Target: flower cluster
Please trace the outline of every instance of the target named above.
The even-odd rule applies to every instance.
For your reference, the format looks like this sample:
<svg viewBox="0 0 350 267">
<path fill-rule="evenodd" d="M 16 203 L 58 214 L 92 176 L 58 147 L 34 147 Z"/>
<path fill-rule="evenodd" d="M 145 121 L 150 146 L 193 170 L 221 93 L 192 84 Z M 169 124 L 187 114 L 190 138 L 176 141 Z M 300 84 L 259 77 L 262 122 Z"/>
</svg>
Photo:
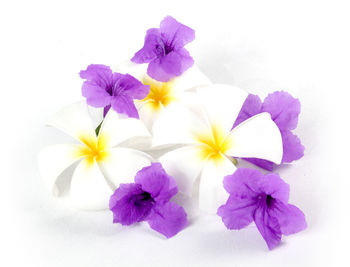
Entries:
<svg viewBox="0 0 350 267">
<path fill-rule="evenodd" d="M 43 149 L 38 156 L 39 170 L 50 190 L 56 195 L 60 195 L 62 189 L 57 181 L 65 169 L 77 162 L 70 184 L 70 199 L 75 207 L 92 210 L 109 208 L 113 215 L 113 222 L 125 226 L 146 221 L 152 229 L 169 238 L 177 234 L 188 225 L 188 218 L 193 215 L 187 204 L 209 213 L 219 215 L 228 229 L 242 229 L 254 221 L 270 250 L 281 242 L 281 236 L 296 233 L 306 228 L 305 216 L 297 207 L 289 204 L 289 186 L 275 173 L 263 174 L 256 169 L 239 168 L 241 158 L 271 172 L 283 163 L 289 163 L 302 157 L 305 149 L 297 136 L 291 132 L 297 127 L 301 103 L 286 92 L 275 92 L 267 96 L 262 103 L 257 95 L 252 95 L 234 86 L 212 83 L 199 69 L 185 46 L 196 38 L 194 30 L 167 16 L 161 22 L 159 28 L 152 28 L 147 31 L 143 47 L 127 62 L 120 63 L 113 70 L 106 65 L 92 64 L 79 73 L 83 80 L 82 95 L 85 100 L 68 106 L 53 116 L 47 124 L 58 128 L 74 138 L 77 143 L 52 145 Z M 177 202 L 182 198 L 183 207 Z"/>
</svg>

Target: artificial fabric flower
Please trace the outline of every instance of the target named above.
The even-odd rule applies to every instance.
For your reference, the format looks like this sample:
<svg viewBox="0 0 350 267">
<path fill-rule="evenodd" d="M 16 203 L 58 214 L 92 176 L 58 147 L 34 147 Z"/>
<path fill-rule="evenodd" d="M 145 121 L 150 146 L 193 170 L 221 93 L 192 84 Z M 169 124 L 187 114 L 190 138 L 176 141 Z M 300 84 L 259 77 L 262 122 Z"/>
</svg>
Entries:
<svg viewBox="0 0 350 267">
<path fill-rule="evenodd" d="M 56 183 L 57 179 L 63 171 L 76 162 L 80 161 L 74 171 L 70 186 L 70 197 L 75 207 L 83 209 L 99 209 L 108 208 L 108 204 L 109 198 L 113 191 L 118 187 L 120 183 L 130 182 L 132 178 L 141 168 L 150 164 L 151 160 L 150 156 L 137 150 L 118 146 L 123 142 L 131 138 L 141 136 L 150 136 L 149 132 L 140 120 L 126 117 L 111 110 L 106 116 L 101 126 L 98 136 L 96 136 L 95 129 L 90 114 L 88 105 L 84 102 L 78 102 L 65 108 L 53 116 L 48 124 L 61 130 L 76 139 L 79 143 L 73 144 L 59 144 L 50 146 L 45 148 L 40 152 L 38 157 L 39 169 L 41 174 L 49 188 L 53 193 L 58 194 Z"/>
<path fill-rule="evenodd" d="M 143 48 L 137 52 L 131 60 L 136 63 L 140 64 L 145 63 L 149 63 L 147 71 L 148 75 L 154 79 L 159 81 L 166 82 L 175 77 L 180 75 L 194 64 L 194 62 L 188 51 L 183 47 L 188 43 L 194 40 L 195 36 L 194 30 L 180 23 L 170 16 L 166 16 L 160 23 L 160 28 L 152 28 L 147 31 Z"/>
<path fill-rule="evenodd" d="M 264 175 L 260 172 L 252 169 L 240 168 L 235 173 L 224 178 L 224 187 L 230 195 L 226 203 L 219 208 L 217 214 L 222 217 L 222 220 L 228 229 L 240 229 L 245 227 L 254 221 L 259 231 L 266 242 L 270 250 L 276 247 L 281 241 L 282 234 L 287 235 L 293 234 L 305 229 L 307 225 L 303 212 L 294 205 L 288 204 L 289 194 L 289 185 L 284 182 L 277 174 L 271 173 Z"/>
<path fill-rule="evenodd" d="M 125 225 L 130 225 L 137 222 L 147 221 L 151 228 L 169 238 L 173 236 L 186 227 L 188 223 L 186 214 L 183 208 L 169 200 L 178 193 L 177 186 L 175 180 L 165 172 L 160 163 L 153 163 L 149 166 L 145 167 L 136 174 L 135 179 L 135 183 L 123 184 L 114 192 L 110 199 L 110 208 L 113 213 L 113 222 Z"/>
<path fill-rule="evenodd" d="M 197 88 L 197 94 L 203 105 L 203 111 L 195 113 L 179 106 L 171 106 L 160 115 L 153 128 L 153 145 L 157 146 L 165 144 L 179 144 L 184 146 L 167 153 L 159 158 L 166 171 L 176 179 L 180 192 L 190 196 L 198 189 L 192 187 L 199 178 L 199 207 L 210 212 L 216 212 L 217 208 L 226 198 L 227 194 L 222 186 L 223 177 L 233 172 L 237 168 L 231 161 L 233 157 L 251 157 L 260 158 L 280 163 L 283 151 L 280 131 L 268 113 L 261 113 L 247 120 L 232 130 L 232 126 L 247 96 L 246 92 L 236 87 L 224 85 L 215 85 Z"/>
<path fill-rule="evenodd" d="M 136 106 L 141 120 L 145 123 L 148 129 L 152 132 L 152 128 L 154 123 L 162 112 L 172 105 L 179 105 L 195 111 L 199 108 L 198 99 L 194 91 L 197 87 L 211 84 L 210 80 L 202 73 L 196 65 L 192 67 L 179 76 L 174 78 L 167 82 L 160 82 L 149 77 L 147 73 L 147 67 L 144 65 L 140 65 L 127 61 L 129 62 L 124 62 L 115 67 L 118 72 L 125 73 L 129 73 L 132 75 L 144 84 L 150 86 L 150 90 L 148 95 L 144 99 L 135 101 Z"/>
<path fill-rule="evenodd" d="M 139 118 L 138 113 L 133 101 L 135 99 L 142 99 L 146 97 L 149 92 L 149 86 L 143 84 L 132 76 L 128 74 L 113 73 L 109 66 L 93 64 L 88 66 L 86 70 L 80 71 L 80 77 L 87 80 L 83 83 L 82 90 L 82 94 L 86 99 L 88 104 L 94 107 L 99 108 L 104 107 L 104 114 L 105 116 L 111 107 L 117 112 L 122 114 L 126 114 L 128 117 Z"/>
<path fill-rule="evenodd" d="M 269 94 L 262 103 L 259 97 L 260 96 L 249 94 L 244 103 L 242 108 L 233 127 L 235 127 L 247 119 L 262 112 L 268 112 L 273 120 L 279 128 L 281 133 L 283 144 L 283 154 L 282 163 L 288 163 L 300 159 L 304 154 L 304 147 L 301 143 L 300 139 L 291 132 L 297 127 L 298 117 L 300 113 L 300 103 L 298 99 L 292 97 L 289 93 L 282 91 L 276 91 L 276 92 Z M 272 162 L 266 160 L 251 158 L 246 158 L 244 159 L 258 166 L 271 171 L 275 164 Z"/>
</svg>

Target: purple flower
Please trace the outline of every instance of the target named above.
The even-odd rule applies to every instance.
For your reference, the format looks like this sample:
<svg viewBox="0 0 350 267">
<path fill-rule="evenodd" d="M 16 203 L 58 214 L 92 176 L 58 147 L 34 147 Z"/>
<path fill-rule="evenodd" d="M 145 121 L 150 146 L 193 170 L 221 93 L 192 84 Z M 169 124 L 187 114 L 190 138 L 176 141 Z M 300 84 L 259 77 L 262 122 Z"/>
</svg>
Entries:
<svg viewBox="0 0 350 267">
<path fill-rule="evenodd" d="M 159 81 L 166 82 L 175 77 L 180 75 L 194 64 L 194 61 L 187 50 L 183 47 L 188 43 L 194 40 L 195 36 L 194 30 L 180 23 L 170 16 L 166 16 L 160 23 L 160 28 L 152 28 L 147 31 L 143 48 L 137 52 L 131 60 L 132 61 L 139 64 L 145 63 L 149 63 L 147 72 L 150 77 Z"/>
<path fill-rule="evenodd" d="M 139 118 L 138 113 L 133 101 L 135 99 L 143 99 L 148 95 L 150 88 L 149 86 L 143 84 L 132 76 L 128 74 L 113 73 L 109 66 L 93 64 L 88 66 L 86 70 L 80 71 L 80 77 L 87 80 L 83 83 L 82 90 L 82 94 L 87 100 L 88 104 L 94 107 L 104 107 L 104 114 L 105 116 L 111 107 L 117 112 L 125 114 L 129 117 Z"/>
<path fill-rule="evenodd" d="M 278 175 L 272 173 L 264 175 L 257 170 L 242 168 L 237 169 L 235 173 L 224 178 L 224 188 L 230 195 L 226 203 L 219 208 L 217 214 L 222 217 L 222 220 L 228 229 L 240 229 L 248 226 L 253 220 L 259 231 L 266 242 L 269 249 L 272 249 L 280 243 L 282 234 L 287 235 L 296 233 L 306 228 L 307 226 L 303 212 L 294 205 L 288 204 L 289 194 L 289 185 L 284 182 Z"/>
<path fill-rule="evenodd" d="M 140 170 L 135 177 L 135 183 L 127 184 L 121 184 L 119 188 L 113 194 L 110 199 L 110 208 L 114 215 L 113 222 L 125 225 L 130 225 L 137 222 L 147 221 L 151 228 L 169 238 L 173 236 L 186 227 L 188 223 L 186 214 L 183 208 L 170 200 L 178 191 L 175 180 L 165 172 L 160 163 L 152 163 L 151 165 Z"/>
<path fill-rule="evenodd" d="M 282 163 L 288 163 L 301 158 L 304 154 L 304 147 L 301 143 L 300 139 L 291 132 L 297 127 L 298 117 L 300 113 L 300 104 L 299 100 L 292 97 L 289 93 L 282 91 L 276 91 L 276 92 L 269 94 L 262 103 L 259 96 L 250 94 L 245 101 L 241 110 L 234 124 L 233 128 L 247 119 L 257 114 L 264 112 L 270 113 L 271 117 L 279 128 L 281 133 L 283 144 L 283 154 Z M 275 164 L 266 160 L 251 158 L 246 158 L 244 159 L 258 166 L 271 171 Z"/>
</svg>

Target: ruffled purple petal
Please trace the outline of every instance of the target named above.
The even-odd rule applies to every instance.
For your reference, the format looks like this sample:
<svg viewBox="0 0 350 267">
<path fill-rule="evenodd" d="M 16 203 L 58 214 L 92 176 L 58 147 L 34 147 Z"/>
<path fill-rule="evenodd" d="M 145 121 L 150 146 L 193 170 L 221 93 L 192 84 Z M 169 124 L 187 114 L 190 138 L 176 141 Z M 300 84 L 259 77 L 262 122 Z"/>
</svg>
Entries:
<svg viewBox="0 0 350 267">
<path fill-rule="evenodd" d="M 169 238 L 175 235 L 186 227 L 188 224 L 187 216 L 183 208 L 175 203 L 171 202 L 166 203 L 161 205 L 156 205 L 152 211 L 147 219 L 147 221 L 152 229 L 162 234 L 166 237 Z"/>
<path fill-rule="evenodd" d="M 241 109 L 233 126 L 233 128 L 235 127 L 244 121 L 255 115 L 256 115 L 262 112 L 261 110 L 262 108 L 262 103 L 258 95 L 249 94 L 244 103 Z"/>
<path fill-rule="evenodd" d="M 270 216 L 276 217 L 279 223 L 282 234 L 287 235 L 294 234 L 299 232 L 307 228 L 307 224 L 306 222 L 304 213 L 298 208 L 296 206 L 289 204 L 285 204 L 279 201 L 275 201 L 273 205 L 270 207 L 269 212 Z"/>
<path fill-rule="evenodd" d="M 189 53 L 184 49 L 177 51 L 173 51 L 161 58 L 157 58 L 150 63 L 147 70 L 148 75 L 154 79 L 159 81 L 166 82 L 175 77 L 180 75 L 190 67 L 193 65 L 194 61 L 189 55 Z"/>
<path fill-rule="evenodd" d="M 273 198 L 279 200 L 284 203 L 288 204 L 289 194 L 290 188 L 288 184 L 283 181 L 278 174 L 273 173 L 269 173 L 265 175 L 262 175 L 260 180 L 258 183 L 259 191 L 264 194 L 269 195 Z"/>
<path fill-rule="evenodd" d="M 169 16 L 167 16 L 161 21 L 160 26 L 160 30 L 163 41 L 167 46 L 172 48 L 174 50 L 180 49 L 180 48 L 184 47 L 187 43 L 192 42 L 195 38 L 195 31 L 187 26 L 176 21 L 173 17 Z"/>
<path fill-rule="evenodd" d="M 218 208 L 217 214 L 221 217 L 223 222 L 228 229 L 240 229 L 245 227 L 249 225 L 253 220 L 253 216 L 254 212 L 257 207 L 257 200 L 250 198 L 241 198 L 230 196 L 226 203 Z"/>
<path fill-rule="evenodd" d="M 111 96 L 107 93 L 105 89 L 97 85 L 93 82 L 89 81 L 85 81 L 83 84 L 82 89 L 82 94 L 86 99 L 88 105 L 95 107 L 104 107 L 110 104 L 111 102 Z"/>
<path fill-rule="evenodd" d="M 115 92 L 117 93 L 115 95 L 119 94 L 126 95 L 134 99 L 144 99 L 148 94 L 151 86 L 142 84 L 141 82 L 129 74 L 121 75 L 121 77 L 119 73 L 115 73 L 112 75 L 116 75 L 117 82 L 120 92 Z"/>
<path fill-rule="evenodd" d="M 142 189 L 140 185 L 136 184 L 121 184 L 119 188 L 113 194 L 110 199 L 109 205 L 110 209 L 113 213 L 113 223 L 120 223 L 123 225 L 130 225 L 136 222 L 143 221 L 149 214 L 151 210 L 153 205 L 152 200 L 146 201 L 144 199 L 148 197 Z"/>
<path fill-rule="evenodd" d="M 161 37 L 160 30 L 155 28 L 152 28 L 148 30 L 146 34 L 143 48 L 138 51 L 131 60 L 132 62 L 140 64 L 144 63 L 148 63 L 157 57 L 163 55 L 164 53 L 164 45 Z"/>
<path fill-rule="evenodd" d="M 120 96 L 113 97 L 112 103 L 111 104 L 113 109 L 118 113 L 124 114 L 132 118 L 139 118 L 139 115 L 137 110 L 135 106 L 132 98 L 128 96 L 124 95 L 118 95 Z"/>
<path fill-rule="evenodd" d="M 90 81 L 104 89 L 106 89 L 107 86 L 111 84 L 112 80 L 112 70 L 108 66 L 100 64 L 92 64 L 88 66 L 86 70 L 84 70 L 80 71 L 80 77 L 83 79 L 87 79 L 85 80 Z"/>
<path fill-rule="evenodd" d="M 298 99 L 292 97 L 289 93 L 282 91 L 278 91 L 268 95 L 265 99 L 262 105 L 262 112 L 269 112 L 273 121 L 275 122 L 281 131 L 289 130 L 293 130 L 297 127 L 298 119 L 300 112 L 301 107 L 300 102 Z"/>
<path fill-rule="evenodd" d="M 277 246 L 281 241 L 281 237 L 282 235 L 278 220 L 275 218 L 269 215 L 267 208 L 265 206 L 261 206 L 255 210 L 254 215 L 253 214 L 254 221 L 259 231 L 267 244 L 267 245 L 270 250 Z"/>
<path fill-rule="evenodd" d="M 283 155 L 282 162 L 285 163 L 289 163 L 295 160 L 297 160 L 303 157 L 305 148 L 301 143 L 300 139 L 290 131 L 286 130 L 288 131 L 285 131 L 281 132 L 283 144 Z"/>
<path fill-rule="evenodd" d="M 259 186 L 260 181 L 262 178 L 263 174 L 257 170 L 246 168 L 239 168 L 231 175 L 225 176 L 223 182 L 225 190 L 231 195 L 238 198 L 256 198 L 257 195 L 261 193 Z"/>
<path fill-rule="evenodd" d="M 136 174 L 135 179 L 135 183 L 140 184 L 143 190 L 151 194 L 152 198 L 158 203 L 164 203 L 170 200 L 178 191 L 176 183 L 173 177 L 169 176 L 165 171 L 160 163 L 152 163 L 151 165 L 142 169 Z"/>
</svg>

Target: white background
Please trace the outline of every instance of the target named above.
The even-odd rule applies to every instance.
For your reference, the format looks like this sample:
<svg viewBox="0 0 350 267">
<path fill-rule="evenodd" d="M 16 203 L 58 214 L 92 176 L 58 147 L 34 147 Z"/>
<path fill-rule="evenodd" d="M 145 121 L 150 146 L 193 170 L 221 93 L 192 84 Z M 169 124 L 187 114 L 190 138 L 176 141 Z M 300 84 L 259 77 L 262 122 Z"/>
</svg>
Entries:
<svg viewBox="0 0 350 267">
<path fill-rule="evenodd" d="M 345 1 L 186 1 L 182 3 L 178 1 L 60 1 L 0 1 L 1 149 L 1 173 L 0 266 L 12 266 L 246 266 L 350 266 L 349 254 L 350 200 L 349 139 L 350 41 L 349 37 L 350 9 Z M 172 239 L 167 240 L 144 225 L 126 228 L 111 223 L 112 218 L 109 212 L 79 212 L 68 207 L 59 199 L 52 198 L 42 184 L 36 167 L 36 154 L 43 146 L 70 140 L 62 134 L 44 126 L 47 117 L 64 106 L 81 99 L 80 89 L 82 82 L 77 73 L 91 63 L 99 63 L 113 66 L 122 60 L 130 58 L 142 45 L 145 32 L 148 28 L 157 27 L 164 15 L 170 15 L 196 30 L 196 40 L 190 47 L 197 64 L 212 81 L 236 85 L 263 97 L 274 90 L 285 90 L 301 100 L 302 110 L 297 133 L 306 147 L 305 156 L 295 164 L 277 170 L 291 186 L 291 201 L 305 212 L 309 226 L 307 230 L 296 235 L 284 238 L 282 245 L 269 253 L 263 240 L 253 225 L 241 231 L 228 231 L 217 217 L 203 216 L 192 222 L 190 226 Z"/>
</svg>

